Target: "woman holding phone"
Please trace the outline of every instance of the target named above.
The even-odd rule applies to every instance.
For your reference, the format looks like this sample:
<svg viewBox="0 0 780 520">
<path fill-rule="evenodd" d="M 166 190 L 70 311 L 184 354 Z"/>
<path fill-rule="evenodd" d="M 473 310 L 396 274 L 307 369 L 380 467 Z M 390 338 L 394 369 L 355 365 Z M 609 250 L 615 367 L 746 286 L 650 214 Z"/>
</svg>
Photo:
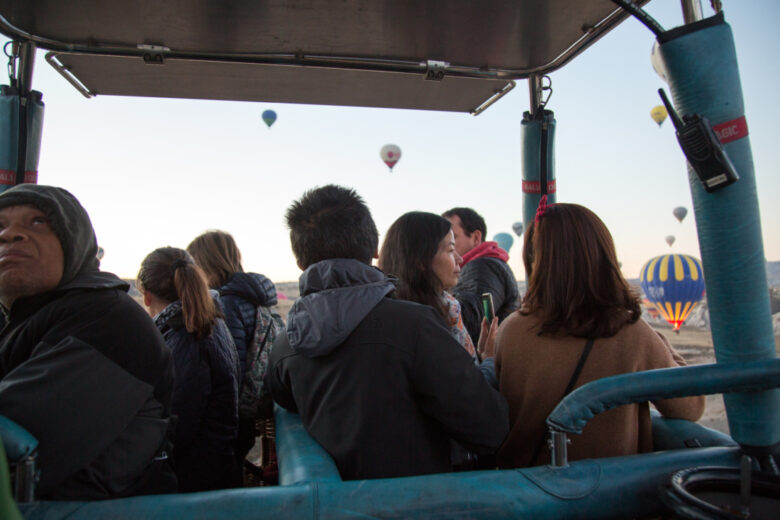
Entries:
<svg viewBox="0 0 780 520">
<path fill-rule="evenodd" d="M 476 349 L 463 323 L 459 303 L 448 291 L 457 284 L 462 259 L 455 250 L 453 233 L 449 219 L 431 213 L 415 211 L 404 214 L 395 221 L 388 230 L 379 255 L 379 269 L 398 279 L 396 297 L 434 307 L 439 313 L 453 335 L 472 358 L 476 365 L 489 364 L 491 376 L 497 320 L 493 320 L 491 327 L 483 320 L 481 333 Z"/>
<path fill-rule="evenodd" d="M 494 348 L 499 319 L 494 318 L 490 326 L 483 318 L 477 349 L 474 345 L 462 319 L 459 302 L 447 291 L 457 284 L 462 259 L 455 250 L 454 236 L 450 221 L 443 217 L 431 213 L 414 211 L 404 214 L 393 223 L 387 233 L 379 255 L 379 268 L 389 275 L 394 276 L 398 279 L 395 297 L 430 306 L 437 310 L 446 326 L 479 368 L 488 383 L 498 390 L 494 366 Z M 453 441 L 451 449 L 452 466 L 457 470 L 487 469 L 496 467 L 492 456 L 478 457 Z"/>
<path fill-rule="evenodd" d="M 612 238 L 604 223 L 589 209 L 575 204 L 555 204 L 548 207 L 542 201 L 535 221 L 526 231 L 523 256 L 528 284 L 521 308 L 502 321 L 497 340 L 496 369 L 500 391 L 509 403 L 511 431 L 497 455 L 500 467 L 522 467 L 550 463 L 550 454 L 546 447 L 546 418 L 567 392 L 590 381 L 617 374 L 687 365 L 665 338 L 640 318 L 639 295 L 628 284 L 620 271 Z M 568 451 L 570 460 L 634 454 L 653 450 L 651 423 L 648 402 L 622 406 L 598 415 L 587 424 L 582 434 L 573 439 Z M 704 411 L 704 396 L 654 401 L 657 409 L 665 416 L 696 421 Z"/>
</svg>

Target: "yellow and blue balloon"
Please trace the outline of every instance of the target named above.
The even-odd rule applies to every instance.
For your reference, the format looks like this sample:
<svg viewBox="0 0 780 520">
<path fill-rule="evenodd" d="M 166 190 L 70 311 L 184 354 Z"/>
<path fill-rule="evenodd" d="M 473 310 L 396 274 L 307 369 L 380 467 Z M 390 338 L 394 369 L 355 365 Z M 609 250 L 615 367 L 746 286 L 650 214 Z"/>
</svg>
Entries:
<svg viewBox="0 0 780 520">
<path fill-rule="evenodd" d="M 646 297 L 672 326 L 676 332 L 681 326 L 695 307 L 703 297 L 705 289 L 702 266 L 699 260 L 692 256 L 679 254 L 668 254 L 652 258 L 642 268 L 640 274 L 641 287 Z"/>
</svg>

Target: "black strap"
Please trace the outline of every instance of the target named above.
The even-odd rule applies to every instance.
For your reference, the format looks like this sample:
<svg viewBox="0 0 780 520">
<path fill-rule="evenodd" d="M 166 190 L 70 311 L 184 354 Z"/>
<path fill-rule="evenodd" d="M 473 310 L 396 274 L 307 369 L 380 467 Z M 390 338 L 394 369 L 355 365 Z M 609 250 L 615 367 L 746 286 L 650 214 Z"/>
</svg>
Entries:
<svg viewBox="0 0 780 520">
<path fill-rule="evenodd" d="M 568 395 L 572 390 L 582 370 L 594 343 L 594 339 L 589 339 L 586 343 L 577 365 L 570 379 L 561 399 Z M 547 431 L 544 431 L 529 462 L 528 466 L 531 466 L 537 458 L 544 444 L 545 439 L 547 435 Z"/>
</svg>

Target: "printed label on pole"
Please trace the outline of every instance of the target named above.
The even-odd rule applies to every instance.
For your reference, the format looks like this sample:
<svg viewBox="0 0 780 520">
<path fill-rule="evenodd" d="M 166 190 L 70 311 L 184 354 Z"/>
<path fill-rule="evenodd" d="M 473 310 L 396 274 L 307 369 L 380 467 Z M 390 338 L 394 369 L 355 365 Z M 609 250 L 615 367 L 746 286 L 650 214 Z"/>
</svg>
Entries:
<svg viewBox="0 0 780 520">
<path fill-rule="evenodd" d="M 536 194 L 541 194 L 541 181 L 530 181 L 522 180 L 522 189 L 523 193 Z M 556 192 L 556 180 L 552 180 L 547 182 L 547 193 L 552 194 Z"/>
<path fill-rule="evenodd" d="M 738 118 L 712 127 L 722 144 L 726 144 L 733 141 L 740 139 L 748 135 L 748 130 L 745 117 L 743 116 Z"/>
<path fill-rule="evenodd" d="M 16 172 L 12 170 L 0 169 L 0 185 L 12 185 L 16 184 Z M 26 171 L 25 173 L 24 182 L 33 184 L 37 183 L 37 179 L 38 171 Z"/>
</svg>

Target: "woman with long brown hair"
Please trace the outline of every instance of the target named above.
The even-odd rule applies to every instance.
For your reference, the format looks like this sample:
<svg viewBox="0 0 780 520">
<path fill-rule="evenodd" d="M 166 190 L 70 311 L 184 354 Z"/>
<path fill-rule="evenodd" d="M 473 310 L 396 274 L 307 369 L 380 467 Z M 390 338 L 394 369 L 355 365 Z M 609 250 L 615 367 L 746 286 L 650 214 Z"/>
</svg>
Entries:
<svg viewBox="0 0 780 520">
<path fill-rule="evenodd" d="M 236 471 L 233 446 L 237 434 L 238 420 L 238 359 L 233 341 L 206 284 L 205 276 L 186 251 L 171 247 L 155 249 L 144 259 L 137 277 L 137 286 L 143 296 L 144 304 L 171 350 L 174 363 L 174 385 L 170 412 L 179 417 L 175 429 L 173 455 L 180 492 L 188 492 L 231 487 L 235 480 Z"/>
<path fill-rule="evenodd" d="M 492 326 L 492 336 L 488 331 L 488 324 L 482 323 L 482 331 L 476 348 L 464 325 L 459 303 L 448 291 L 457 284 L 462 259 L 455 250 L 451 224 L 446 218 L 427 212 L 413 211 L 400 216 L 388 230 L 379 255 L 378 265 L 381 270 L 397 279 L 397 287 L 394 293 L 395 297 L 433 307 L 441 316 L 443 321 L 478 366 L 485 358 L 491 358 L 488 380 L 492 379 L 492 363 L 494 339 L 497 328 L 497 319 Z"/>
<path fill-rule="evenodd" d="M 239 470 L 235 486 L 243 486 L 242 470 L 245 464 L 245 459 L 256 440 L 256 419 L 270 419 L 273 413 L 271 400 L 266 389 L 261 387 L 262 395 L 258 396 L 250 378 L 246 377 L 248 369 L 247 354 L 251 349 L 257 326 L 258 307 L 269 309 L 277 304 L 277 292 L 274 283 L 262 274 L 244 272 L 241 253 L 232 235 L 224 231 L 212 230 L 199 235 L 187 246 L 187 250 L 207 277 L 209 288 L 218 291 L 226 325 L 234 341 L 240 362 L 239 383 L 239 418 L 238 433 L 234 449 Z M 273 345 L 270 341 L 264 346 L 265 356 L 269 356 Z"/>
<path fill-rule="evenodd" d="M 546 437 L 545 419 L 565 394 L 568 386 L 576 388 L 590 381 L 617 374 L 687 365 L 665 338 L 641 319 L 639 296 L 628 284 L 620 271 L 612 238 L 604 223 L 590 210 L 580 205 L 560 203 L 547 206 L 542 202 L 535 221 L 526 231 L 523 256 L 528 286 L 520 309 L 508 317 L 499 328 L 496 349 L 496 370 L 500 390 L 509 403 L 511 430 L 497 456 L 501 467 L 521 467 L 549 463 L 549 451 L 544 448 Z M 653 450 L 651 424 L 648 402 L 619 407 L 596 416 L 574 440 L 568 451 L 570 460 L 634 454 Z M 694 420 L 700 418 L 704 409 L 704 397 L 698 396 L 653 402 L 664 416 Z"/>
</svg>

